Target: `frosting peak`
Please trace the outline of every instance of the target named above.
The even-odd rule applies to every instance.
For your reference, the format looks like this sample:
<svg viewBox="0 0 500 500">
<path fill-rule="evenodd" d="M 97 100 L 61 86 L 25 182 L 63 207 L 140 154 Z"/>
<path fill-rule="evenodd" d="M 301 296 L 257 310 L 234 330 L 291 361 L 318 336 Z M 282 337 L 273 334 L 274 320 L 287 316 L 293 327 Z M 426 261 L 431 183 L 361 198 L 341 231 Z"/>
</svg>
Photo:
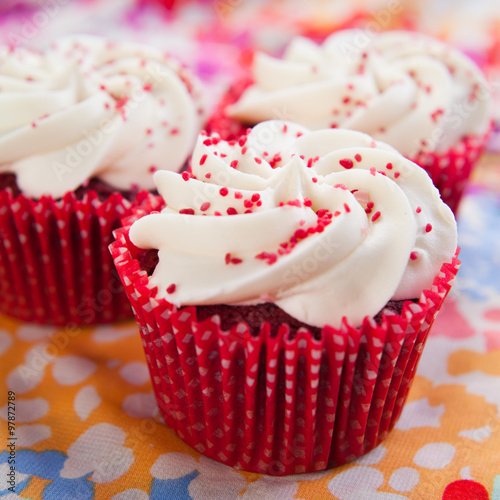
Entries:
<svg viewBox="0 0 500 500">
<path fill-rule="evenodd" d="M 345 128 L 361 131 L 390 144 L 407 157 L 414 158 L 426 151 L 446 152 L 466 135 L 483 135 L 489 127 L 491 97 L 488 84 L 478 68 L 462 53 L 438 40 L 417 33 L 398 31 L 382 32 L 368 42 L 360 43 L 360 29 L 335 32 L 321 46 L 303 37 L 294 38 L 280 60 L 260 52 L 255 55 L 253 70 L 254 82 L 234 105 L 228 108 L 229 115 L 250 125 L 275 117 L 277 111 L 285 110 L 290 119 L 312 129 Z"/>
<path fill-rule="evenodd" d="M 159 50 L 133 43 L 111 41 L 88 35 L 61 39 L 43 54 L 18 47 L 12 51 L 4 47 L 0 53 L 0 171 L 15 173 L 21 192 L 36 198 L 45 195 L 60 196 L 75 189 L 92 177 L 97 177 L 118 189 L 128 190 L 135 185 L 145 189 L 154 188 L 151 172 L 157 169 L 180 170 L 191 151 L 205 114 L 198 82 L 176 62 Z"/>
<path fill-rule="evenodd" d="M 311 325 L 339 327 L 344 316 L 354 325 L 359 325 L 365 316 L 373 316 L 391 299 L 418 298 L 423 289 L 430 286 L 441 265 L 455 254 L 457 241 L 456 224 L 450 209 L 441 200 L 426 172 L 391 148 L 360 132 L 341 130 L 310 131 L 294 123 L 271 121 L 260 123 L 238 141 L 224 142 L 216 135 L 199 137 L 192 159 L 192 175 L 160 171 L 155 174 L 155 181 L 168 206 L 161 212 L 143 217 L 130 228 L 130 239 L 140 248 L 159 248 L 159 263 L 151 278 L 151 284 L 158 287 L 158 295 L 177 305 L 228 304 L 253 304 L 271 301 L 299 320 Z"/>
</svg>

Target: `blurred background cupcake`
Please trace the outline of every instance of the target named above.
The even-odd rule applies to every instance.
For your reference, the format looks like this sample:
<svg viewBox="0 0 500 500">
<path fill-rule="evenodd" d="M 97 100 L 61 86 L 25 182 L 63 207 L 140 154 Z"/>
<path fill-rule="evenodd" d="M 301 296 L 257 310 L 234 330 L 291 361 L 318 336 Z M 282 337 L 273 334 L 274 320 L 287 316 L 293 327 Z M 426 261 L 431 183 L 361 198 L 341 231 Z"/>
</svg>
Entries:
<svg viewBox="0 0 500 500">
<path fill-rule="evenodd" d="M 340 30 L 331 35 L 320 45 L 305 37 L 295 37 L 287 47 L 282 57 L 273 57 L 259 51 L 255 54 L 250 77 L 240 82 L 226 95 L 209 124 L 209 129 L 219 131 L 224 138 L 235 138 L 246 128 L 267 119 L 284 118 L 295 121 L 313 129 L 342 127 L 361 131 L 390 144 L 426 170 L 439 190 L 444 201 L 456 212 L 468 178 L 488 140 L 492 124 L 492 93 L 486 78 L 475 64 L 458 50 L 436 39 L 415 32 L 395 31 L 376 33 L 360 29 Z"/>
<path fill-rule="evenodd" d="M 450 209 L 443 203 L 425 172 L 389 146 L 357 131 L 324 129 L 315 132 L 289 121 L 263 121 L 237 141 L 222 141 L 218 134 L 200 136 L 193 156 L 191 174 L 157 172 L 154 177 L 164 202 L 157 200 L 138 209 L 115 234 L 117 239 L 110 248 L 139 325 L 157 401 L 166 423 L 187 443 L 207 456 L 239 469 L 276 475 L 314 471 L 343 464 L 373 449 L 395 425 L 406 399 L 425 340 L 458 269 L 456 222 Z"/>
<path fill-rule="evenodd" d="M 187 70 L 166 54 L 147 46 L 84 35 L 60 39 L 43 53 L 23 48 L 2 47 L 0 57 L 0 108 L 1 112 L 0 159 L 0 269 L 1 311 L 27 321 L 61 325 L 69 323 L 82 324 L 117 321 L 130 316 L 131 312 L 107 249 L 112 237 L 112 231 L 135 205 L 149 198 L 154 187 L 151 174 L 158 169 L 179 170 L 184 167 L 205 117 L 205 112 L 200 84 Z"/>
</svg>

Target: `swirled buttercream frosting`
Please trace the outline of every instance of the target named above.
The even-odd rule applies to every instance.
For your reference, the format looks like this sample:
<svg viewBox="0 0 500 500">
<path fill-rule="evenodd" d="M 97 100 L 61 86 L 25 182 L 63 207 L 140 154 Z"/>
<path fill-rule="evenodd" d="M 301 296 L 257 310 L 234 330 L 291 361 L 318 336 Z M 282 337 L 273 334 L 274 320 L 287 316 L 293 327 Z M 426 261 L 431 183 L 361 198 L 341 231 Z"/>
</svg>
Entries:
<svg viewBox="0 0 500 500">
<path fill-rule="evenodd" d="M 37 198 L 43 195 L 58 197 L 77 188 L 90 178 L 96 177 L 120 190 L 126 190 L 134 186 L 146 189 L 154 188 L 151 172 L 157 169 L 180 170 L 193 148 L 205 115 L 200 86 L 196 79 L 171 57 L 153 48 L 133 43 L 112 41 L 95 36 L 76 36 L 58 40 L 44 53 L 21 48 L 10 49 L 5 47 L 0 50 L 0 173 L 14 173 L 20 190 L 26 195 Z"/>
<path fill-rule="evenodd" d="M 390 144 L 407 157 L 414 158 L 424 152 L 445 153 L 465 136 L 483 135 L 488 129 L 491 118 L 491 93 L 485 78 L 475 64 L 458 50 L 436 39 L 413 32 L 391 31 L 373 35 L 356 29 L 336 32 L 319 45 L 303 36 L 292 40 L 281 59 L 261 53 L 256 54 L 253 66 L 253 84 L 248 87 L 237 102 L 227 108 L 227 114 L 249 125 L 277 117 L 291 120 L 313 129 L 336 127 L 358 130 L 369 134 L 376 139 Z"/>
<path fill-rule="evenodd" d="M 199 136 L 192 159 L 192 172 L 180 174 L 160 170 L 154 175 L 157 188 L 167 205 L 162 212 L 144 216 L 132 225 L 129 236 L 134 244 L 145 249 L 159 249 L 159 262 L 151 277 L 151 286 L 158 287 L 158 295 L 177 305 L 229 304 L 233 305 L 272 302 L 298 320 L 313 326 L 339 326 L 345 316 L 352 325 L 360 325 L 364 317 L 376 315 L 389 300 L 418 298 L 423 290 L 430 287 L 442 264 L 453 257 L 457 244 L 456 222 L 451 211 L 443 202 L 425 171 L 390 147 L 360 132 L 340 129 L 310 130 L 291 122 L 270 121 L 260 123 L 237 141 L 224 142 L 217 134 Z"/>
</svg>

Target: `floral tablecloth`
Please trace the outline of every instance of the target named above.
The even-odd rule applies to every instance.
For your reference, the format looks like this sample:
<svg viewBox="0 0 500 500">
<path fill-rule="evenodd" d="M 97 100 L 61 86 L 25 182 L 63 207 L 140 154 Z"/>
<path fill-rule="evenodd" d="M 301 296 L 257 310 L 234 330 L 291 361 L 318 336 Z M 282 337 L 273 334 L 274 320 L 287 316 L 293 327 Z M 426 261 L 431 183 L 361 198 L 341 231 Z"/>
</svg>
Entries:
<svg viewBox="0 0 500 500">
<path fill-rule="evenodd" d="M 183 443 L 160 421 L 137 328 L 134 322 L 73 330 L 26 324 L 0 316 L 0 497 L 10 499 L 164 499 L 227 500 L 231 499 L 446 500 L 500 500 L 500 160 L 497 155 L 486 154 L 469 187 L 458 217 L 462 264 L 457 282 L 442 310 L 428 339 L 409 398 L 400 420 L 388 439 L 371 453 L 353 463 L 329 471 L 277 478 L 238 471 L 209 460 Z M 212 9 L 223 28 L 215 32 L 195 8 L 183 11 L 185 27 L 171 22 L 175 11 L 166 11 L 160 16 L 145 16 L 142 9 L 149 9 L 154 1 L 142 1 L 137 9 L 127 10 L 132 1 L 121 2 L 52 0 L 44 2 L 5 2 L 15 5 L 11 11 L 0 10 L 3 39 L 43 45 L 54 35 L 83 31 L 129 36 L 169 47 L 193 66 L 215 94 L 223 88 L 224 79 L 245 54 L 242 48 L 256 43 L 256 35 L 243 28 L 239 30 L 225 17 L 249 7 L 249 0 L 221 0 L 205 3 L 205 8 Z M 277 31 L 270 22 L 257 32 L 261 46 L 279 45 L 292 33 L 303 30 L 296 18 Z M 278 2 L 259 3 L 261 9 L 255 19 L 274 19 Z M 317 1 L 308 14 L 315 17 L 329 3 Z M 337 19 L 349 17 L 339 6 Z M 35 16 L 41 5 L 47 19 Z M 172 28 L 167 34 L 163 33 L 165 22 Z"/>
</svg>

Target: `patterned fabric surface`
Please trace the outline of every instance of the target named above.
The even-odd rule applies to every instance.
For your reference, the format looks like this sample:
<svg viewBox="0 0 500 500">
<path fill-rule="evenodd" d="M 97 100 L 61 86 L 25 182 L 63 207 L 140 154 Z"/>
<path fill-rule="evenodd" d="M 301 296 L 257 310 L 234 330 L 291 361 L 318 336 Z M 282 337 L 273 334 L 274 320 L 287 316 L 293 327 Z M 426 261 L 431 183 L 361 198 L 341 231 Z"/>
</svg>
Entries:
<svg viewBox="0 0 500 500">
<path fill-rule="evenodd" d="M 436 322 L 427 343 L 403 415 L 388 439 L 371 453 L 353 463 L 325 472 L 277 478 L 237 471 L 203 457 L 178 439 L 159 417 L 137 328 L 135 322 L 81 329 L 39 327 L 0 316 L 0 497 L 8 499 L 162 499 L 227 500 L 231 499 L 446 500 L 500 500 L 500 158 L 492 155 L 483 158 L 458 214 L 462 265 L 455 285 Z M 286 23 L 279 2 L 254 2 L 260 9 L 251 17 L 250 1 L 218 0 L 203 2 L 208 18 L 192 7 L 194 2 L 169 2 L 161 0 L 90 0 L 70 2 L 66 0 L 0 1 L 1 38 L 8 43 L 44 46 L 54 37 L 69 33 L 88 32 L 135 38 L 167 48 L 190 64 L 217 97 L 238 63 L 245 62 L 245 50 L 256 45 L 265 49 L 282 47 L 293 33 L 321 32 L 362 17 L 360 8 L 368 2 L 380 21 L 387 1 L 353 2 L 356 8 L 347 12 L 344 2 L 288 2 L 303 9 L 290 8 Z M 413 7 L 393 15 L 389 27 L 421 23 L 428 31 L 465 42 L 455 34 L 468 14 L 461 1 L 453 17 L 439 15 L 450 22 L 441 31 L 419 2 L 406 2 Z M 498 41 L 470 36 L 470 54 L 488 54 L 493 65 L 499 65 Z M 147 15 L 147 9 L 176 4 L 188 6 L 179 13 L 182 22 L 175 22 L 173 11 Z M 498 5 L 495 18 L 486 8 L 477 11 L 480 18 L 499 21 Z M 325 23 L 324 10 L 328 4 L 330 19 L 337 22 Z M 486 31 L 477 28 L 472 32 L 478 36 Z M 437 2 L 444 10 L 451 2 Z M 497 2 L 481 2 L 495 7 Z"/>
</svg>

